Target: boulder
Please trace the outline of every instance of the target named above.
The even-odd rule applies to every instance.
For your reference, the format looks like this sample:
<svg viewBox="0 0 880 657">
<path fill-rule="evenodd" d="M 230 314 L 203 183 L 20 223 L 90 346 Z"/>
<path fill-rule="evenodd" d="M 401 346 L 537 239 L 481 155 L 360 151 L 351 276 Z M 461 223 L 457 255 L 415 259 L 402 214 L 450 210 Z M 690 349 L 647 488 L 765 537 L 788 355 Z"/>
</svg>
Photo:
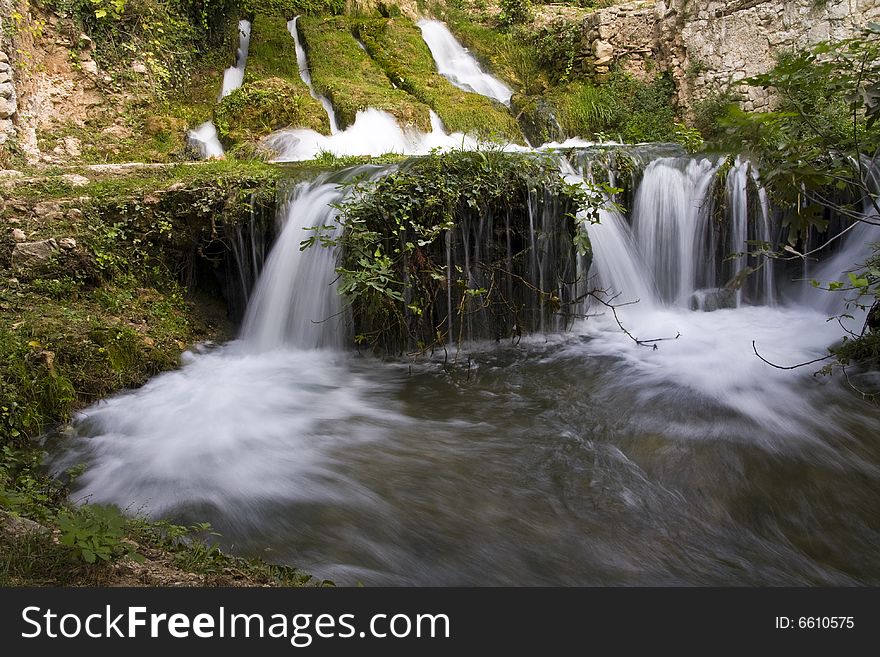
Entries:
<svg viewBox="0 0 880 657">
<path fill-rule="evenodd" d="M 76 174 L 64 174 L 62 177 L 64 181 L 73 187 L 82 187 L 86 186 L 90 183 L 90 179 L 82 175 Z"/>
<path fill-rule="evenodd" d="M 50 239 L 33 242 L 22 242 L 15 245 L 12 255 L 12 263 L 13 269 L 20 270 L 30 269 L 38 266 L 46 262 L 55 252 L 59 247 L 55 240 L 50 238 Z"/>
<path fill-rule="evenodd" d="M 736 308 L 736 295 L 734 290 L 723 288 L 710 288 L 697 290 L 689 297 L 689 308 L 692 310 L 698 310 L 706 312 L 711 312 L 721 309 Z"/>
</svg>

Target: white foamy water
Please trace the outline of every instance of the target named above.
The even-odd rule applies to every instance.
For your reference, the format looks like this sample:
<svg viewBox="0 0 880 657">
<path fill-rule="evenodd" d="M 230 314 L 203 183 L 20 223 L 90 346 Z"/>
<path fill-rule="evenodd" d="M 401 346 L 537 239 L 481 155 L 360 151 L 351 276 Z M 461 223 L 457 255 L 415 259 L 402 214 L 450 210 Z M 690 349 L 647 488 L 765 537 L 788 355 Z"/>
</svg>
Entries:
<svg viewBox="0 0 880 657">
<path fill-rule="evenodd" d="M 220 142 L 216 128 L 212 121 L 207 121 L 187 133 L 189 141 L 199 152 L 203 159 L 210 159 L 219 158 L 224 156 L 224 150 Z"/>
<path fill-rule="evenodd" d="M 240 87 L 243 82 L 248 54 L 249 48 L 251 29 L 251 22 L 242 19 L 239 23 L 239 44 L 236 54 L 236 60 L 234 65 L 225 69 L 220 97 L 221 99 Z"/>
<path fill-rule="evenodd" d="M 327 136 L 310 129 L 294 129 L 278 131 L 265 139 L 266 147 L 278 153 L 275 162 L 310 160 L 325 152 L 340 156 L 366 155 L 377 156 L 392 153 L 408 155 L 426 155 L 433 149 L 476 148 L 478 141 L 461 133 L 447 134 L 438 128 L 440 120 L 432 117 L 432 126 L 436 128 L 428 134 L 414 129 L 402 129 L 393 116 L 386 112 L 374 109 L 369 109 L 357 113 L 355 122 L 343 131 Z"/>
<path fill-rule="evenodd" d="M 417 24 L 437 66 L 438 72 L 456 86 L 464 90 L 486 96 L 509 106 L 512 91 L 505 83 L 482 70 L 476 59 L 455 38 L 443 22 L 435 20 L 420 20 Z"/>
</svg>

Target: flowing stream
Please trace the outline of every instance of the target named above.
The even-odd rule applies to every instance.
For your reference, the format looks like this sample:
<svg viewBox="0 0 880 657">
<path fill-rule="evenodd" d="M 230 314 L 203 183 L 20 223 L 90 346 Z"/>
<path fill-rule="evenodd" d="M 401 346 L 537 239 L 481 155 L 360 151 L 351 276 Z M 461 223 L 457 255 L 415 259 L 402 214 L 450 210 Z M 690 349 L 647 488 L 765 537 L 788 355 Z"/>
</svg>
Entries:
<svg viewBox="0 0 880 657">
<path fill-rule="evenodd" d="M 762 362 L 752 350 L 783 366 L 817 358 L 843 333 L 802 283 L 778 269 L 769 277 L 757 272 L 734 294 L 724 287 L 751 256 L 722 257 L 743 250 L 751 234 L 773 241 L 762 199 L 739 189 L 753 174 L 740 162 L 724 183 L 728 231 L 713 236 L 707 206 L 718 162 L 703 157 L 658 157 L 645 167 L 630 218 L 608 208 L 599 224 L 588 228 L 595 254 L 589 280 L 617 296 L 619 322 L 638 340 L 663 340 L 641 346 L 621 330 L 612 312 L 592 304 L 568 332 L 535 333 L 515 343 L 470 343 L 453 368 L 441 355 L 412 363 L 378 361 L 346 349 L 344 312 L 335 293 L 334 253 L 299 249 L 309 226 L 332 225 L 346 178 L 383 174 L 380 166 L 352 169 L 295 185 L 279 215 L 282 229 L 255 287 L 239 339 L 221 347 L 186 352 L 183 367 L 83 411 L 51 459 L 55 472 L 85 462 L 73 496 L 184 522 L 211 521 L 228 549 L 294 565 L 343 585 L 844 585 L 879 582 L 880 412 L 836 377 L 813 376 L 816 366 L 786 372 Z M 840 239 L 836 268 L 856 261 L 868 237 L 855 228 Z M 590 175 L 584 167 L 561 167 L 571 180 Z M 868 374 L 853 374 L 852 384 L 872 383 Z"/>
</svg>

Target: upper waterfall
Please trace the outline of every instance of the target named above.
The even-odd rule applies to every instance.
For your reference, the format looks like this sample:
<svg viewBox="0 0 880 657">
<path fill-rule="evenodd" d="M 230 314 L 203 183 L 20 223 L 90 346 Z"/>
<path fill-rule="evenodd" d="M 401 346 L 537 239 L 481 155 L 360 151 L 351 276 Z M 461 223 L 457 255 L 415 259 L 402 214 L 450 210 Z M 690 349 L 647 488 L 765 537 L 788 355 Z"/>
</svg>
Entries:
<svg viewBox="0 0 880 657">
<path fill-rule="evenodd" d="M 483 71 L 476 59 L 459 43 L 445 25 L 440 21 L 422 19 L 417 24 L 422 32 L 423 37 L 435 61 L 439 73 L 445 77 L 454 85 L 466 91 L 477 93 L 494 99 L 506 105 L 510 103 L 512 91 L 507 85 L 493 76 Z"/>
</svg>

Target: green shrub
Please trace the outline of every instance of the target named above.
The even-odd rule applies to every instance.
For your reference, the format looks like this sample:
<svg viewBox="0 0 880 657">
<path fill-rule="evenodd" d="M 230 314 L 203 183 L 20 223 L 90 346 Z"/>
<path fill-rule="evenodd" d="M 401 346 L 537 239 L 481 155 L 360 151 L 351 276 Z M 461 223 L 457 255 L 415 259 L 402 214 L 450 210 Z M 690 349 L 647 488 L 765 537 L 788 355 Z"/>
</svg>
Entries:
<svg viewBox="0 0 880 657">
<path fill-rule="evenodd" d="M 532 14 L 532 6 L 530 0 L 500 0 L 501 13 L 499 14 L 498 21 L 503 26 L 507 26 L 525 23 L 531 20 Z"/>
<path fill-rule="evenodd" d="M 60 543 L 73 549 L 80 558 L 90 564 L 99 560 L 106 561 L 127 557 L 142 561 L 143 557 L 135 552 L 131 543 L 126 540 L 127 534 L 126 519 L 115 506 L 85 505 L 75 509 L 62 509 L 55 519 L 61 532 Z"/>
</svg>

